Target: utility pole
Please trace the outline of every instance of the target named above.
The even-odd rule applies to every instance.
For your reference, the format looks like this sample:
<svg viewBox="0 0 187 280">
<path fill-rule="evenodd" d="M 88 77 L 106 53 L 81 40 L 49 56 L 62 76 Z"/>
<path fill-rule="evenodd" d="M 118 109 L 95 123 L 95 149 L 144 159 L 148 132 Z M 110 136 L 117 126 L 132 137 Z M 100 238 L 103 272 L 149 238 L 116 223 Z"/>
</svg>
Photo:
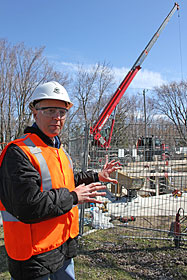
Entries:
<svg viewBox="0 0 187 280">
<path fill-rule="evenodd" d="M 145 132 L 145 138 L 147 135 L 147 123 L 146 110 L 146 101 L 145 94 L 146 92 L 144 88 L 143 92 L 144 102 L 144 118 Z"/>
</svg>

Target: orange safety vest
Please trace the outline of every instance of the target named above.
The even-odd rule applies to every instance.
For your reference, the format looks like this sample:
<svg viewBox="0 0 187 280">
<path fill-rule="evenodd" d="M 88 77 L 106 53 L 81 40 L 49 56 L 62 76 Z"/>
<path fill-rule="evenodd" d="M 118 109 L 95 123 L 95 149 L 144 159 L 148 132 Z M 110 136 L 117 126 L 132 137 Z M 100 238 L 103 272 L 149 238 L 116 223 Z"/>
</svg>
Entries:
<svg viewBox="0 0 187 280">
<path fill-rule="evenodd" d="M 19 260 L 27 260 L 33 255 L 40 254 L 44 252 L 50 251 L 58 247 L 71 237 L 72 238 L 76 237 L 79 233 L 78 218 L 78 206 L 74 207 L 67 213 L 58 217 L 52 218 L 48 220 L 33 224 L 26 224 L 19 221 L 19 217 L 15 217 L 6 211 L 1 202 L 0 204 L 0 208 L 2 215 L 3 221 L 5 246 L 8 254 L 12 259 Z M 51 189 L 65 188 L 69 189 L 70 192 L 74 190 L 75 186 L 71 159 L 63 148 L 58 149 L 46 145 L 36 134 L 24 134 L 23 138 L 12 141 L 4 148 L 0 158 L 0 166 L 7 148 L 12 142 L 22 149 L 41 176 L 41 191 L 47 191 Z"/>
</svg>

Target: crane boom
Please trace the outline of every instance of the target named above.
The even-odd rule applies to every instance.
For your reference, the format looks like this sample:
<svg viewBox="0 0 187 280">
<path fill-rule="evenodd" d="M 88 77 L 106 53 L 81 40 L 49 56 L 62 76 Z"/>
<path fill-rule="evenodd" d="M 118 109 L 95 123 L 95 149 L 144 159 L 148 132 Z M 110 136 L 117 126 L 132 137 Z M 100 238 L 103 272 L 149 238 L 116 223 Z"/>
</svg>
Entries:
<svg viewBox="0 0 187 280">
<path fill-rule="evenodd" d="M 116 107 L 125 92 L 137 73 L 141 68 L 141 65 L 147 56 L 149 52 L 157 40 L 160 34 L 163 30 L 169 21 L 172 16 L 179 7 L 178 3 L 175 3 L 174 6 L 170 12 L 164 20 L 145 48 L 140 55 L 134 64 L 121 83 L 105 107 L 97 120 L 94 125 L 90 129 L 90 133 L 94 135 L 94 139 L 101 147 L 105 147 L 108 148 L 110 144 L 114 123 L 114 119 L 113 121 L 110 133 L 109 139 L 107 140 L 103 137 L 102 136 L 100 132 L 103 127 Z"/>
</svg>

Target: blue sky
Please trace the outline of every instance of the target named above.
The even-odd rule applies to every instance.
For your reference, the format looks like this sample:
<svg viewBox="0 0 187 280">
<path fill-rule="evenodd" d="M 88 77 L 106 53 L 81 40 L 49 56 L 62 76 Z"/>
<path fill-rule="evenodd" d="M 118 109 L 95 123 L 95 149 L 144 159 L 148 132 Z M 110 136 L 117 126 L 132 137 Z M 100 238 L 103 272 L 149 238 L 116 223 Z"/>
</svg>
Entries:
<svg viewBox="0 0 187 280">
<path fill-rule="evenodd" d="M 124 77 L 126 72 L 130 69 L 151 38 L 174 5 L 175 1 L 169 0 L 76 0 L 0 0 L 1 7 L 0 12 L 0 37 L 5 38 L 12 43 L 24 42 L 27 47 L 36 47 L 45 46 L 45 54 L 48 58 L 50 62 L 55 64 L 58 69 L 64 71 L 72 71 L 78 62 L 88 67 L 96 63 L 105 61 L 111 65 L 116 77 L 116 81 L 121 82 Z M 187 2 L 186 0 L 177 1 L 180 5 L 179 18 L 177 11 L 173 16 L 158 40 L 153 47 L 148 56 L 142 65 L 142 68 L 132 82 L 131 86 L 135 88 L 151 88 L 156 85 L 160 85 L 164 82 L 177 81 L 187 78 Z"/>
</svg>

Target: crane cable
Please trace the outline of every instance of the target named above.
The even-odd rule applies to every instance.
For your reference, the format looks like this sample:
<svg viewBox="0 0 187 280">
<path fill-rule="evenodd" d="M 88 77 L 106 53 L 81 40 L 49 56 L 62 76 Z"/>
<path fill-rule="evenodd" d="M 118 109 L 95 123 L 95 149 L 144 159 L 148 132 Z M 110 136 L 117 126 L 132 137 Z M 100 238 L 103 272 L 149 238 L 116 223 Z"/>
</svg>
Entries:
<svg viewBox="0 0 187 280">
<path fill-rule="evenodd" d="M 180 59 L 181 73 L 181 78 L 183 82 L 183 71 L 182 56 L 182 47 L 181 32 L 180 17 L 179 8 L 178 11 L 178 19 L 179 33 L 179 45 Z"/>
</svg>

